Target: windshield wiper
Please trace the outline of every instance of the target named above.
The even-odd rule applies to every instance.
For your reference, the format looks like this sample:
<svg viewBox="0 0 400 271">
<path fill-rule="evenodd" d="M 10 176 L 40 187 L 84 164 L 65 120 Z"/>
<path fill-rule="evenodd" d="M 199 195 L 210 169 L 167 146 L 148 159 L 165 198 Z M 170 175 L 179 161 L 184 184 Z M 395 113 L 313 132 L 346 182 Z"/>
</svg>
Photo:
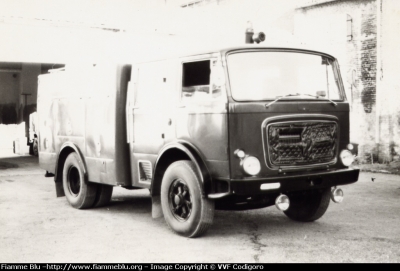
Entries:
<svg viewBox="0 0 400 271">
<path fill-rule="evenodd" d="M 295 93 L 297 94 L 290 94 L 283 96 L 278 97 L 278 98 L 271 102 L 265 105 L 266 108 L 268 108 L 268 107 L 281 99 L 288 97 L 294 96 L 298 96 L 302 95 L 299 93 Z"/>
<path fill-rule="evenodd" d="M 267 109 L 270 105 L 275 103 L 281 99 L 288 97 L 296 96 L 300 96 L 302 94 L 298 93 L 295 93 L 297 94 L 290 94 L 283 96 L 281 96 L 274 100 L 268 104 L 265 105 L 265 106 Z"/>
<path fill-rule="evenodd" d="M 318 99 L 322 96 L 318 96 L 309 94 L 302 94 L 302 95 L 314 97 Z M 332 100 L 328 98 L 323 98 L 327 100 L 328 100 L 335 106 L 337 106 L 337 103 Z"/>
<path fill-rule="evenodd" d="M 318 99 L 319 98 L 321 97 L 319 96 L 317 96 L 309 94 L 303 94 L 298 93 L 294 94 L 290 94 L 283 96 L 278 97 L 278 98 L 271 102 L 265 105 L 266 108 L 268 108 L 268 107 L 281 99 L 288 97 L 299 96 L 303 96 L 301 95 L 307 96 L 314 97 Z M 333 101 L 328 98 L 325 99 L 329 100 L 334 106 L 337 106 L 337 103 Z"/>
</svg>

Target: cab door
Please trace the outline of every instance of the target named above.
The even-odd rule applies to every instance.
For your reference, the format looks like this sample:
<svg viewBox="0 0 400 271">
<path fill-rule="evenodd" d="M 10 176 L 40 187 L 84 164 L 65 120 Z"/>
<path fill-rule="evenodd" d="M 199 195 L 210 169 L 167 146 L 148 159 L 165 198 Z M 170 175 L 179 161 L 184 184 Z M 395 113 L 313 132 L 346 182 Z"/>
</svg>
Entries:
<svg viewBox="0 0 400 271">
<path fill-rule="evenodd" d="M 223 77 L 223 68 L 219 53 L 210 54 L 191 56 L 180 59 L 179 67 L 180 73 L 180 80 L 178 85 L 179 93 L 179 102 L 177 108 L 176 135 L 179 140 L 187 142 L 194 146 L 203 158 L 211 174 L 216 177 L 229 177 L 228 152 L 228 127 L 227 98 L 224 83 L 221 77 Z"/>
</svg>

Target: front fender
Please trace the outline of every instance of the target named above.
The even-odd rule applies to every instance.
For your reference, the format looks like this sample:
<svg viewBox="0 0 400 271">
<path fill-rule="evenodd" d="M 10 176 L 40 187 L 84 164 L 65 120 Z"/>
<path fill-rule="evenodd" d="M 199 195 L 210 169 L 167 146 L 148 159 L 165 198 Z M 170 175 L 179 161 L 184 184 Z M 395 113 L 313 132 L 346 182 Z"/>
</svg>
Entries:
<svg viewBox="0 0 400 271">
<path fill-rule="evenodd" d="M 172 163 L 176 161 L 183 160 L 191 160 L 194 164 L 197 170 L 200 180 L 202 188 L 202 195 L 204 196 L 211 192 L 211 176 L 202 156 L 196 147 L 192 144 L 188 142 L 184 141 L 175 141 L 177 142 L 170 143 L 164 146 L 160 151 L 157 159 L 155 165 L 153 174 L 154 178 L 151 187 L 151 195 L 158 195 L 160 191 L 160 187 L 163 175 L 168 166 Z"/>
</svg>

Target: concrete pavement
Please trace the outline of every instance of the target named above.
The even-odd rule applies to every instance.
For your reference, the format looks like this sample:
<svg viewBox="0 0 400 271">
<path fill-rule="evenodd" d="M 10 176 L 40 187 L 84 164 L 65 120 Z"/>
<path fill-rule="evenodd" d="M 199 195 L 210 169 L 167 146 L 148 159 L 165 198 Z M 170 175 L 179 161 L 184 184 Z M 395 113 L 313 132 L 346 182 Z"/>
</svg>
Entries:
<svg viewBox="0 0 400 271">
<path fill-rule="evenodd" d="M 388 174 L 370 173 L 361 173 L 358 183 L 342 187 L 345 193 L 344 203 L 338 204 L 332 203 L 324 216 L 318 221 L 311 223 L 300 223 L 292 221 L 274 207 L 248 211 L 216 211 L 213 225 L 205 236 L 195 239 L 182 238 L 169 230 L 163 218 L 155 220 L 151 218 L 151 200 L 148 190 L 131 191 L 115 187 L 111 204 L 107 207 L 85 210 L 77 210 L 70 207 L 65 198 L 56 198 L 53 179 L 44 177 L 44 171 L 39 168 L 35 156 L 14 156 L 0 159 L 0 262 L 186 262 L 245 262 L 249 263 L 284 262 L 400 262 L 400 176 Z"/>
</svg>

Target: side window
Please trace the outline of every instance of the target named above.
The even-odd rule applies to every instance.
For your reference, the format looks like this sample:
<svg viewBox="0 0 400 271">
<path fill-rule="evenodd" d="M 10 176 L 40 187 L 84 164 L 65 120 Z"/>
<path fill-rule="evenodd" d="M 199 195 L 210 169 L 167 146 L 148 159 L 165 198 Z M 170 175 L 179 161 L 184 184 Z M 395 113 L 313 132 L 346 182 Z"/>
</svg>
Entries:
<svg viewBox="0 0 400 271">
<path fill-rule="evenodd" d="M 193 62 L 183 63 L 182 69 L 182 91 L 181 97 L 182 101 L 192 101 L 210 99 L 210 71 L 211 73 L 210 64 L 210 60 L 204 60 Z"/>
</svg>

